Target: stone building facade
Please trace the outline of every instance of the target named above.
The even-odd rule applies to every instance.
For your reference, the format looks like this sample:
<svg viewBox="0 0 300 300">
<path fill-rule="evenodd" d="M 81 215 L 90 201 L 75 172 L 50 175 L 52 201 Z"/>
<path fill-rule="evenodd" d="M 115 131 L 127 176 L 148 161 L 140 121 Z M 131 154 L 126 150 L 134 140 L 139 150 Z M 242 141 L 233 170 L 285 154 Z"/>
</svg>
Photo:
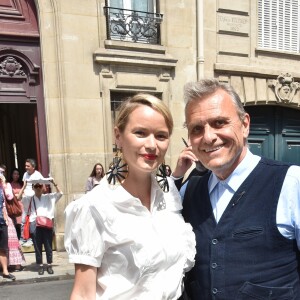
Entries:
<svg viewBox="0 0 300 300">
<path fill-rule="evenodd" d="M 0 0 L 0 112 L 6 115 L 1 122 L 14 119 L 15 114 L 20 122 L 18 132 L 23 134 L 23 125 L 29 121 L 23 115 L 31 115 L 30 120 L 34 119 L 36 126 L 27 129 L 33 132 L 26 140 L 13 141 L 10 137 L 14 135 L 10 125 L 5 132 L 11 132 L 0 144 L 1 149 L 10 149 L 11 144 L 18 150 L 18 157 L 9 150 L 3 150 L 6 154 L 0 158 L 8 161 L 8 166 L 12 168 L 17 158 L 19 168 L 23 169 L 23 157 L 38 156 L 39 167 L 44 176 L 52 175 L 62 187 L 65 195 L 57 206 L 56 223 L 56 234 L 57 250 L 63 249 L 64 224 L 63 211 L 67 204 L 81 195 L 84 191 L 85 182 L 94 164 L 99 161 L 107 168 L 113 156 L 114 139 L 112 134 L 113 122 L 117 112 L 117 105 L 124 97 L 141 91 L 155 94 L 169 106 L 174 117 L 175 127 L 166 159 L 167 163 L 174 167 L 179 153 L 183 147 L 181 137 L 187 138 L 184 122 L 183 86 L 186 82 L 205 77 L 215 77 L 234 86 L 254 119 L 249 145 L 254 152 L 274 158 L 300 160 L 298 142 L 300 129 L 298 121 L 300 115 L 298 85 L 300 78 L 299 51 L 279 50 L 257 43 L 261 37 L 259 16 L 264 1 L 240 0 L 159 0 L 155 1 L 55 0 Z M 146 30 L 146 23 L 152 28 Z M 122 10 L 114 10 L 115 5 Z"/>
</svg>

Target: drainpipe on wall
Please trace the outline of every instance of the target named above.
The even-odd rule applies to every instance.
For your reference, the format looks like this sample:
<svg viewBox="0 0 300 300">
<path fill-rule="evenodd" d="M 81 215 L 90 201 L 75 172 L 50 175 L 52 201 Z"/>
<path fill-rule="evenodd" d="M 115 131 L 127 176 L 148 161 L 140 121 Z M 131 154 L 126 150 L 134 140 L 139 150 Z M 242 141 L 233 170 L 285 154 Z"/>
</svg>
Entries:
<svg viewBox="0 0 300 300">
<path fill-rule="evenodd" d="M 204 22 L 203 1 L 205 0 L 196 0 L 196 10 L 197 8 L 196 17 L 196 23 L 197 29 L 196 27 L 197 37 L 197 80 L 198 80 L 204 77 Z"/>
</svg>

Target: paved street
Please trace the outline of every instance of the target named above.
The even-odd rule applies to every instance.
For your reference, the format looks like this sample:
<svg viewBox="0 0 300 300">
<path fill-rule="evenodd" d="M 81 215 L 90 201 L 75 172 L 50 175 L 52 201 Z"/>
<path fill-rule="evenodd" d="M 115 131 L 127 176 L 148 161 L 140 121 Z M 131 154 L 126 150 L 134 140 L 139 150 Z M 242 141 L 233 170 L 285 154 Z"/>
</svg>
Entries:
<svg viewBox="0 0 300 300">
<path fill-rule="evenodd" d="M 20 282 L 29 281 L 33 282 L 33 280 L 39 281 L 54 280 L 66 278 L 69 279 L 74 276 L 74 265 L 68 262 L 68 256 L 66 252 L 61 252 L 53 251 L 53 268 L 54 274 L 50 275 L 45 271 L 44 275 L 38 275 L 37 271 L 37 267 L 35 261 L 35 256 L 34 252 L 24 253 L 26 261 L 25 268 L 22 272 L 16 272 L 12 273 L 16 276 L 16 282 Z M 12 284 L 0 276 L 0 289 L 1 285 Z M 45 252 L 43 252 L 43 257 L 45 262 Z M 2 300 L 1 295 L 0 298 Z"/>
<path fill-rule="evenodd" d="M 65 300 L 69 300 L 71 291 L 73 284 L 73 279 L 64 279 L 62 280 L 52 280 L 43 282 L 33 282 L 29 281 L 25 282 L 16 282 L 0 286 L 0 300 L 31 300 L 35 299 L 52 300 L 56 299 Z"/>
<path fill-rule="evenodd" d="M 45 271 L 44 275 L 38 275 L 35 260 L 34 252 L 24 253 L 26 261 L 26 265 L 24 270 L 20 272 L 16 272 L 12 273 L 16 276 L 16 281 L 5 280 L 0 275 L 0 300 L 35 300 L 35 299 L 52 300 L 56 299 L 65 300 L 69 299 L 73 284 L 74 272 L 74 266 L 68 262 L 68 256 L 66 252 L 61 252 L 53 251 L 53 266 L 54 274 L 50 275 Z M 43 257 L 45 257 L 45 252 L 43 252 Z"/>
</svg>

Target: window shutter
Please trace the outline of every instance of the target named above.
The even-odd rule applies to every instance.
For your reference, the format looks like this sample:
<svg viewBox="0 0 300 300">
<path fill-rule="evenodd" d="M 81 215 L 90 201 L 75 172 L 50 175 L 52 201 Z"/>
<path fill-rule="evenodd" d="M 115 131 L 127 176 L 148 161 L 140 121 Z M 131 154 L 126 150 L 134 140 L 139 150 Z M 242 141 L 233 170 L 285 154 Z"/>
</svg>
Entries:
<svg viewBox="0 0 300 300">
<path fill-rule="evenodd" d="M 299 52 L 299 0 L 258 0 L 258 46 L 261 48 L 265 48 L 295 52 Z"/>
</svg>

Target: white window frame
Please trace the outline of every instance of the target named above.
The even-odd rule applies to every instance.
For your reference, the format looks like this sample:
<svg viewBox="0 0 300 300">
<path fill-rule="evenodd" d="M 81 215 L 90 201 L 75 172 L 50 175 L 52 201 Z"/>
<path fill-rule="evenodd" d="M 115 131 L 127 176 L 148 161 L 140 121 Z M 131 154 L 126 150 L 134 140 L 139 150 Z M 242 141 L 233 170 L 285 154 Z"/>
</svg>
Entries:
<svg viewBox="0 0 300 300">
<path fill-rule="evenodd" d="M 299 10 L 300 0 L 258 0 L 258 47 L 261 49 L 269 49 L 299 53 L 299 42 L 300 8 Z"/>
</svg>

